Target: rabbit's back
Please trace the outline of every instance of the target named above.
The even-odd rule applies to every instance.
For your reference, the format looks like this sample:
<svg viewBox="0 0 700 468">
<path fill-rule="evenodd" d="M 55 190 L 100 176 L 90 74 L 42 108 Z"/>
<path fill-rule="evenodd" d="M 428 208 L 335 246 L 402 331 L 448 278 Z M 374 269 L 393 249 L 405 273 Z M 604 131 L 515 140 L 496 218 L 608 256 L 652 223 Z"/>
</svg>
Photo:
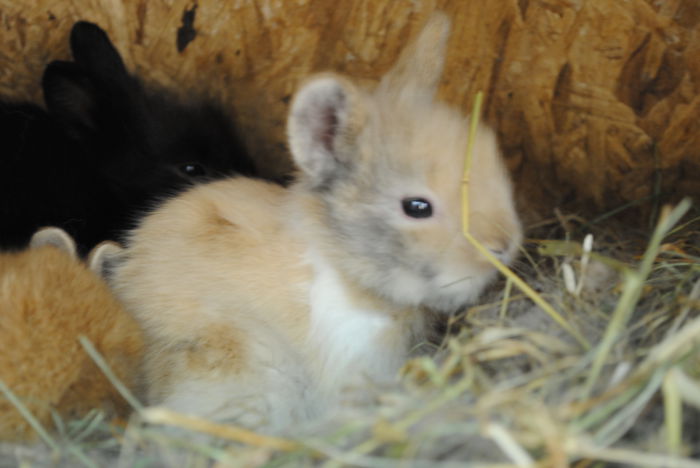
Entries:
<svg viewBox="0 0 700 468">
<path fill-rule="evenodd" d="M 125 259 L 116 270 L 111 283 L 118 297 L 142 324 L 148 340 L 145 368 L 150 402 L 161 402 L 169 395 L 177 400 L 176 384 L 189 380 L 209 381 L 225 374 L 244 374 L 265 361 L 270 364 L 286 357 L 288 346 L 300 347 L 308 332 L 307 294 L 304 285 L 309 281 L 310 269 L 300 254 L 303 250 L 301 239 L 285 234 L 284 217 L 279 214 L 286 210 L 285 190 L 274 184 L 243 178 L 233 178 L 195 187 L 179 197 L 169 200 L 145 219 L 129 238 Z"/>
<path fill-rule="evenodd" d="M 126 258 L 111 282 L 120 299 L 147 325 L 151 319 L 161 323 L 169 317 L 173 327 L 183 325 L 183 330 L 168 329 L 167 333 L 190 335 L 195 328 L 230 319 L 233 306 L 239 314 L 275 315 L 277 297 L 281 305 L 300 301 L 292 299 L 300 288 L 290 285 L 290 280 L 308 275 L 300 257 L 301 241 L 286 233 L 284 217 L 279 214 L 285 210 L 284 189 L 272 184 L 247 178 L 233 178 L 195 187 L 179 197 L 167 201 L 150 215 L 130 234 Z M 199 309 L 208 311 L 198 315 L 195 323 L 190 322 Z M 275 284 L 275 295 L 269 298 L 267 292 Z M 154 333 L 163 329 L 160 325 Z"/>
</svg>

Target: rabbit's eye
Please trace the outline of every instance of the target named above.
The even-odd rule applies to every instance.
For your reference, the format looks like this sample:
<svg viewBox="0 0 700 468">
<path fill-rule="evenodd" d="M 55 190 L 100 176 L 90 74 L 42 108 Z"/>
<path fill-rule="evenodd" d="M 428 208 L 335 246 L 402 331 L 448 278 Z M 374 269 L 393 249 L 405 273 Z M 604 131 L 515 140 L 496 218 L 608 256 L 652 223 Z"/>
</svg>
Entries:
<svg viewBox="0 0 700 468">
<path fill-rule="evenodd" d="M 202 165 L 191 163 L 186 163 L 179 167 L 180 171 L 187 176 L 192 177 L 197 177 L 206 175 L 206 171 Z"/>
<path fill-rule="evenodd" d="M 402 200 L 402 205 L 404 213 L 408 216 L 414 218 L 427 218 L 431 216 L 433 212 L 430 202 L 423 198 L 406 198 Z"/>
</svg>

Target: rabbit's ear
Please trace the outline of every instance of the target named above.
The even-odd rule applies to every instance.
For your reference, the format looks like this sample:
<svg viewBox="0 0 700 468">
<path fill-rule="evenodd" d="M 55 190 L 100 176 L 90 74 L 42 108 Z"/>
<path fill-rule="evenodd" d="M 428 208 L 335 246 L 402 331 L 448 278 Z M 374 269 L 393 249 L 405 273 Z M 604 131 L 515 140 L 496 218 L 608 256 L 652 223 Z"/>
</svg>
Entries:
<svg viewBox="0 0 700 468">
<path fill-rule="evenodd" d="M 314 186 L 324 186 L 351 168 L 354 162 L 352 158 L 355 151 L 358 136 L 364 126 L 366 118 L 366 109 L 361 95 L 351 83 L 335 75 L 325 74 L 314 78 L 305 84 L 297 93 L 292 104 L 288 124 L 288 136 L 291 152 L 298 167 L 308 175 Z"/>
<path fill-rule="evenodd" d="M 91 250 L 88 256 L 87 264 L 90 269 L 99 276 L 106 279 L 110 277 L 112 272 L 121 261 L 125 249 L 113 241 L 103 241 Z"/>
<path fill-rule="evenodd" d="M 68 132 L 80 136 L 99 129 L 98 112 L 109 112 L 112 116 L 117 113 L 115 120 L 122 118 L 121 113 L 129 106 L 135 85 L 134 79 L 129 75 L 119 54 L 104 31 L 95 24 L 79 20 L 72 28 L 70 42 L 75 62 L 55 61 L 47 66 L 42 81 L 42 86 L 47 107 L 66 127 Z"/>
<path fill-rule="evenodd" d="M 409 45 L 405 47 L 397 61 L 390 71 L 384 75 L 378 88 L 378 92 L 391 93 L 404 93 L 408 96 L 428 92 L 432 98 L 436 90 L 443 71 L 444 62 L 450 29 L 450 18 L 442 12 L 435 12 L 431 16 L 417 37 Z"/>
<path fill-rule="evenodd" d="M 119 87 L 119 83 L 129 79 L 128 72 L 119 53 L 110 40 L 106 32 L 94 23 L 80 21 L 75 23 L 71 31 L 70 40 L 70 45 L 75 62 L 95 78 L 104 83 Z"/>
<path fill-rule="evenodd" d="M 53 114 L 73 133 L 82 134 L 96 129 L 95 114 L 97 110 L 97 91 L 94 84 L 88 75 L 75 63 L 62 61 L 54 61 L 47 66 L 42 79 L 44 97 L 48 110 Z"/>
<path fill-rule="evenodd" d="M 74 257 L 76 257 L 76 247 L 75 242 L 72 237 L 63 230 L 57 227 L 46 227 L 38 230 L 32 237 L 30 241 L 30 248 L 34 248 L 49 245 L 56 247 Z"/>
</svg>

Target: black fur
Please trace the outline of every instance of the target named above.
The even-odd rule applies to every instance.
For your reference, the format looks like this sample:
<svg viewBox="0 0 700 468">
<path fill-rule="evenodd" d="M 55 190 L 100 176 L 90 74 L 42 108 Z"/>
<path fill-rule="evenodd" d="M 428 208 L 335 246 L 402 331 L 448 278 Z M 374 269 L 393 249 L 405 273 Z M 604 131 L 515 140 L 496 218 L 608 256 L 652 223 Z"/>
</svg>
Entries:
<svg viewBox="0 0 700 468">
<path fill-rule="evenodd" d="M 129 74 L 119 54 L 104 31 L 92 23 L 78 22 L 73 27 L 70 39 L 74 62 L 57 61 L 47 65 L 42 82 L 48 113 L 35 104 L 0 102 L 0 134 L 2 138 L 0 185 L 0 247 L 15 248 L 24 246 L 37 228 L 48 225 L 60 226 L 76 239 L 82 253 L 104 239 L 115 239 L 159 199 L 176 193 L 194 182 L 232 174 L 255 175 L 255 167 L 233 130 L 231 121 L 220 108 L 209 102 L 183 102 L 163 92 L 146 89 L 139 80 Z"/>
</svg>

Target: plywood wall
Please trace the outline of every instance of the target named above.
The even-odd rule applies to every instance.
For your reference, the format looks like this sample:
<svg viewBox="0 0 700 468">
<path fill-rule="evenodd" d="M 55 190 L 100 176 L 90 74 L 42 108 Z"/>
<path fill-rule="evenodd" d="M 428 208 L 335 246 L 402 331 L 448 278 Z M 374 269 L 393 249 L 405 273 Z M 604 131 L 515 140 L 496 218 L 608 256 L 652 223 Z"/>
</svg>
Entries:
<svg viewBox="0 0 700 468">
<path fill-rule="evenodd" d="M 40 100 L 39 79 L 43 68 L 51 59 L 68 58 L 67 35 L 75 19 L 89 19 L 107 29 L 129 67 L 147 81 L 188 94 L 209 94 L 221 99 L 235 111 L 249 149 L 265 162 L 265 170 L 274 174 L 290 168 L 284 140 L 284 125 L 289 100 L 300 80 L 312 72 L 331 69 L 353 76 L 370 86 L 391 64 L 408 38 L 417 32 L 428 14 L 437 8 L 447 11 L 455 22 L 440 97 L 468 112 L 477 89 L 487 92 L 486 119 L 497 128 L 522 199 L 541 216 L 548 216 L 555 206 L 601 211 L 651 195 L 656 189 L 678 195 L 700 193 L 700 2 L 692 0 L 285 0 L 0 0 L 0 93 Z"/>
</svg>

